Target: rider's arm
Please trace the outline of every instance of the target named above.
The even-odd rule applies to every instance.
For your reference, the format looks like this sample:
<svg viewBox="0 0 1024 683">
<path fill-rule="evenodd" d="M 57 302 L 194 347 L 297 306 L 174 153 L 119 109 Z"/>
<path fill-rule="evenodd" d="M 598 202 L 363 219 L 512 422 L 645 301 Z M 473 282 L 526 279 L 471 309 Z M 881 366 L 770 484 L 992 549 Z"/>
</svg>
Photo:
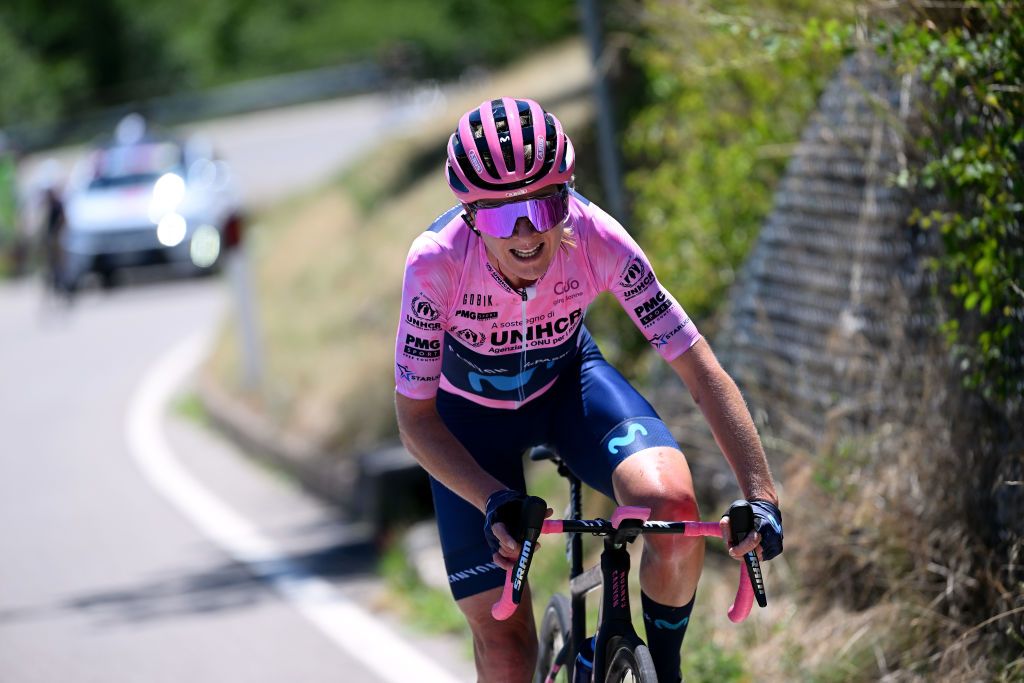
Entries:
<svg viewBox="0 0 1024 683">
<path fill-rule="evenodd" d="M 709 425 L 719 447 L 731 466 L 745 498 L 750 499 L 759 498 L 778 504 L 778 498 L 765 454 L 750 413 L 735 383 L 718 362 L 707 342 L 701 338 L 687 351 L 670 361 L 670 365 L 686 385 Z"/>
<path fill-rule="evenodd" d="M 416 238 L 408 255 L 403 283 L 402 304 L 395 349 L 396 414 L 401 438 L 405 446 L 430 475 L 483 512 L 489 494 L 506 487 L 484 471 L 445 426 L 438 413 L 435 401 L 441 375 L 443 339 L 453 296 L 452 287 L 460 278 L 459 251 L 429 230 Z"/>
<path fill-rule="evenodd" d="M 486 508 L 487 498 L 493 493 L 507 487 L 480 467 L 475 460 L 444 424 L 437 411 L 434 399 L 414 399 L 396 392 L 396 410 L 401 440 L 408 450 L 428 473 L 455 493 L 482 511 Z"/>
</svg>

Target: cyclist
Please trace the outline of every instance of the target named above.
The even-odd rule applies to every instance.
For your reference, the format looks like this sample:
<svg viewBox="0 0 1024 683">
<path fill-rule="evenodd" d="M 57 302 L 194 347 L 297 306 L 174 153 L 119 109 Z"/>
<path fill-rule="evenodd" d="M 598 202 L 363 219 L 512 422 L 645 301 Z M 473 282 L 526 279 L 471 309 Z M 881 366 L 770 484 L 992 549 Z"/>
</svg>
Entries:
<svg viewBox="0 0 1024 683">
<path fill-rule="evenodd" d="M 680 305 L 658 281 L 645 254 L 620 224 L 573 189 L 574 147 L 556 118 L 529 99 L 499 98 L 464 113 L 447 145 L 446 180 L 459 202 L 414 241 L 406 263 L 401 314 L 396 343 L 396 410 L 403 443 L 429 473 L 451 592 L 471 626 L 480 681 L 529 681 L 536 657 L 536 635 L 531 610 L 522 608 L 507 622 L 494 621 L 489 610 L 519 549 L 515 526 L 525 493 L 522 454 L 528 447 L 548 442 L 583 482 L 624 505 L 650 506 L 653 519 L 699 519 L 690 470 L 678 445 L 651 405 L 604 359 L 583 323 L 586 306 L 602 291 L 611 291 L 651 344 L 681 378 L 705 416 L 746 497 L 754 503 L 757 529 L 729 551 L 738 559 L 753 548 L 767 561 L 782 551 L 782 527 L 776 491 L 758 435 L 740 393 Z M 703 561 L 703 540 L 676 536 L 646 537 L 639 571 L 647 639 L 661 681 L 679 681 L 680 653 Z"/>
</svg>

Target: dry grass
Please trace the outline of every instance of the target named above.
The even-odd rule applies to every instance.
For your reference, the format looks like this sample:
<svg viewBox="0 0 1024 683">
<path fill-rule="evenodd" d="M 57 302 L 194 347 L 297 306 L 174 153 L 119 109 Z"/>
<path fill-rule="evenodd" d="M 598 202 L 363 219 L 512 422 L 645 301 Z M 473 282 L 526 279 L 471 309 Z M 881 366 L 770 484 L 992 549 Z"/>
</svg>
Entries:
<svg viewBox="0 0 1024 683">
<path fill-rule="evenodd" d="M 1006 480 L 1021 451 L 987 444 L 982 421 L 974 422 L 965 434 L 942 416 L 956 414 L 968 421 L 973 415 L 961 402 L 957 391 L 918 396 L 916 408 L 860 437 L 840 440 L 826 453 L 790 459 L 785 476 L 789 514 L 786 557 L 794 569 L 792 623 L 761 647 L 791 649 L 807 672 L 801 679 L 811 681 L 970 681 L 1021 680 L 1024 675 L 1024 578 L 1019 567 L 1024 543 L 992 513 L 989 499 L 994 484 Z M 795 671 L 784 671 L 763 680 L 793 680 Z"/>
<path fill-rule="evenodd" d="M 852 420 L 847 409 L 829 415 L 820 450 L 804 454 L 764 433 L 779 480 L 787 531 L 785 554 L 765 566 L 770 607 L 736 630 L 712 609 L 698 618 L 717 620 L 712 630 L 717 643 L 739 642 L 752 651 L 746 661 L 757 661 L 756 681 L 1024 681 L 1024 498 L 1020 493 L 1024 470 L 1024 441 L 1020 419 L 963 392 L 942 340 L 919 335 L 896 340 L 869 371 L 878 374 L 871 393 L 855 397 L 867 417 Z M 722 461 L 709 434 L 703 437 L 698 418 L 684 419 L 690 410 L 670 378 L 661 377 L 665 385 L 654 392 L 663 414 L 678 416 L 673 428 L 696 445 L 689 452 L 694 471 L 716 472 L 709 463 Z M 909 319 L 909 298 L 894 307 L 891 323 L 897 329 Z M 732 587 L 706 571 L 701 588 L 727 593 Z M 929 305 L 924 291 L 914 305 Z"/>
</svg>

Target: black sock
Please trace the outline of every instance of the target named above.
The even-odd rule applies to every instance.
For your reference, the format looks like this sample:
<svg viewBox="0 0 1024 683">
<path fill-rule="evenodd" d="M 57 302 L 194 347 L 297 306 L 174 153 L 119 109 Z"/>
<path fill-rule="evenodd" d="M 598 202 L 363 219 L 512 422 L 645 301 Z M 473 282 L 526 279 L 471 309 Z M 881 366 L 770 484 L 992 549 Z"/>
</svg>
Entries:
<svg viewBox="0 0 1024 683">
<path fill-rule="evenodd" d="M 648 645 L 657 673 L 659 682 L 670 683 L 677 683 L 681 680 L 680 667 L 680 652 L 695 600 L 695 596 L 687 605 L 676 607 L 662 605 L 649 598 L 645 593 L 641 592 L 641 598 Z"/>
</svg>

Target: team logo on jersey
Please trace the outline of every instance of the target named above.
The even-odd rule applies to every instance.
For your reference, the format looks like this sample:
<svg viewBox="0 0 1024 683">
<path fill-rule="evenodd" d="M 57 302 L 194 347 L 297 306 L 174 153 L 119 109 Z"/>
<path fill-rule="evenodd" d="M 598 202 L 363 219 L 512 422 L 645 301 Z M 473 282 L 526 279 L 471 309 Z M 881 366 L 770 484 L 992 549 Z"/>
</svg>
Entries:
<svg viewBox="0 0 1024 683">
<path fill-rule="evenodd" d="M 475 348 L 481 346 L 486 340 L 485 334 L 465 328 L 462 328 L 455 331 L 456 336 L 469 345 Z"/>
<path fill-rule="evenodd" d="M 553 290 L 555 295 L 563 295 L 575 290 L 579 289 L 580 285 L 579 281 L 573 278 L 571 278 L 566 281 L 560 282 L 556 282 Z"/>
<path fill-rule="evenodd" d="M 667 345 L 668 341 L 666 335 L 656 334 L 647 340 L 657 349 L 659 349 L 664 346 Z"/>
<path fill-rule="evenodd" d="M 629 300 L 647 291 L 649 287 L 655 280 L 655 274 L 652 272 L 648 272 L 638 283 L 624 291 L 623 296 L 624 300 Z"/>
<path fill-rule="evenodd" d="M 619 285 L 625 288 L 630 288 L 637 284 L 648 272 L 643 260 L 635 255 L 620 275 Z"/>
<path fill-rule="evenodd" d="M 402 364 L 396 363 L 396 367 L 399 373 L 401 381 L 433 382 L 439 380 L 440 375 L 428 376 L 417 375 L 408 367 Z"/>
<path fill-rule="evenodd" d="M 552 340 L 563 335 L 573 329 L 582 317 L 582 309 L 574 309 L 568 316 L 531 325 L 526 328 L 525 342 L 538 342 L 532 346 L 538 345 L 542 340 Z M 524 340 L 524 334 L 519 330 L 513 329 L 492 330 L 490 342 L 492 346 L 496 348 L 511 345 L 521 344 Z"/>
<path fill-rule="evenodd" d="M 404 352 L 406 356 L 417 358 L 435 358 L 440 357 L 440 340 L 434 339 L 423 339 L 417 336 L 411 334 L 407 334 L 405 339 Z"/>
<path fill-rule="evenodd" d="M 670 331 L 664 334 L 656 334 L 647 340 L 657 349 L 659 349 L 667 344 L 670 338 L 674 336 L 678 333 L 690 322 L 688 318 L 685 319 Z"/>
<path fill-rule="evenodd" d="M 484 294 L 467 292 L 463 294 L 462 301 L 462 306 L 468 306 L 481 307 L 485 306 L 489 307 L 493 306 L 492 298 L 492 294 Z"/>
<path fill-rule="evenodd" d="M 457 317 L 461 317 L 473 320 L 488 320 L 497 318 L 498 314 L 498 311 L 481 312 L 471 311 L 462 309 L 458 309 L 455 314 Z"/>
<path fill-rule="evenodd" d="M 399 371 L 401 380 L 406 381 L 410 381 L 413 379 L 414 375 L 412 370 L 406 366 L 396 363 L 396 366 Z"/>
<path fill-rule="evenodd" d="M 640 323 L 645 327 L 650 325 L 661 317 L 672 308 L 672 301 L 666 295 L 664 291 L 658 291 L 655 295 L 651 297 L 634 307 L 634 312 L 639 319 Z"/>
<path fill-rule="evenodd" d="M 435 321 L 440 315 L 440 310 L 431 300 L 421 293 L 420 295 L 414 296 L 411 302 L 411 311 L 416 318 L 426 321 Z"/>
</svg>

